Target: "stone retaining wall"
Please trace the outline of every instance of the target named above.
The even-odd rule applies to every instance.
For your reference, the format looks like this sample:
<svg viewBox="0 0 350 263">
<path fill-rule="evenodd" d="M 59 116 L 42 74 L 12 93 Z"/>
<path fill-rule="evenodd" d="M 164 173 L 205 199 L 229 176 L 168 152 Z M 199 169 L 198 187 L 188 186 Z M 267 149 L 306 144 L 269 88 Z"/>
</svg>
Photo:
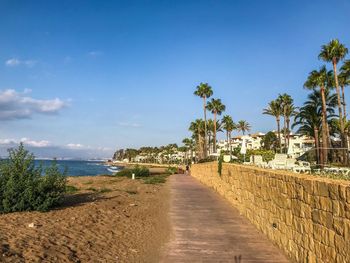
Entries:
<svg viewBox="0 0 350 263">
<path fill-rule="evenodd" d="M 307 175 L 302 175 L 281 171 L 270 170 L 233 164 L 223 164 L 221 177 L 218 173 L 218 166 L 216 162 L 192 165 L 191 170 L 191 175 L 198 179 L 204 184 L 215 189 L 219 194 L 223 196 L 276 244 L 293 260 L 297 262 L 350 262 L 350 182 L 323 178 Z"/>
</svg>

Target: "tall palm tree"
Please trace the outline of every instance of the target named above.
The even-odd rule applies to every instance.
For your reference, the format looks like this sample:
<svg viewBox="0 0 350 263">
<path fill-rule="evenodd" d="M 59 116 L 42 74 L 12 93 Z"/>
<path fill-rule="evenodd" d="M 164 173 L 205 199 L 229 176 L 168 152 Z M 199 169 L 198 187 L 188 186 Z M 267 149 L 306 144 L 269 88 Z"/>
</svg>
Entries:
<svg viewBox="0 0 350 263">
<path fill-rule="evenodd" d="M 347 116 L 346 111 L 345 94 L 344 90 L 345 86 L 349 86 L 350 84 L 350 60 L 346 60 L 343 64 L 340 71 L 339 78 L 339 83 L 341 87 L 342 91 L 342 96 L 343 108 L 345 119 Z"/>
<path fill-rule="evenodd" d="M 191 122 L 189 129 L 193 134 L 193 136 L 196 142 L 198 158 L 200 159 L 205 158 L 204 153 L 204 140 L 205 133 L 204 135 L 205 129 L 204 131 L 205 123 L 202 119 L 196 119 L 195 121 Z"/>
<path fill-rule="evenodd" d="M 287 146 L 288 138 L 287 119 L 288 119 L 287 112 L 288 107 L 293 104 L 293 100 L 291 96 L 285 93 L 284 94 L 280 94 L 278 98 L 277 97 L 277 101 L 279 101 L 281 105 L 283 117 L 284 119 L 284 125 L 283 129 L 284 135 L 284 142 L 285 150 L 287 149 L 288 145 Z M 290 119 L 290 116 L 289 117 Z"/>
<path fill-rule="evenodd" d="M 280 116 L 282 115 L 282 111 L 280 103 L 276 100 L 274 100 L 269 103 L 267 108 L 263 109 L 263 114 L 274 116 L 276 120 L 277 126 L 277 130 L 279 143 L 280 153 L 282 150 L 281 145 L 280 126 Z"/>
<path fill-rule="evenodd" d="M 343 60 L 347 53 L 348 53 L 348 49 L 344 45 L 340 43 L 338 39 L 332 39 L 328 44 L 321 47 L 321 51 L 318 58 L 324 61 L 332 63 L 333 67 L 335 83 L 336 90 L 338 103 L 339 121 L 341 130 L 342 146 L 347 148 L 347 138 L 345 135 L 343 120 L 343 116 L 341 104 L 342 104 L 340 94 L 339 86 L 337 69 L 337 65 L 339 61 Z M 346 149 L 344 152 L 344 163 L 348 163 L 348 152 Z"/>
<path fill-rule="evenodd" d="M 322 126 L 324 127 L 322 130 L 322 136 L 323 160 L 321 160 L 321 164 L 328 161 L 328 150 L 327 150 L 330 146 L 329 130 L 327 120 L 327 109 L 326 98 L 325 94 L 328 89 L 332 87 L 333 79 L 333 71 L 327 71 L 326 66 L 322 66 L 319 71 L 315 70 L 309 73 L 308 78 L 304 84 L 304 88 L 315 90 L 318 87 L 320 92 L 322 103 Z"/>
<path fill-rule="evenodd" d="M 241 131 L 244 136 L 245 134 L 245 132 L 249 132 L 251 130 L 251 126 L 248 122 L 244 120 L 239 120 L 241 121 L 238 121 L 237 125 L 237 129 L 240 133 Z"/>
<path fill-rule="evenodd" d="M 224 115 L 226 116 L 223 116 L 222 121 L 223 127 L 226 132 L 228 147 L 229 152 L 230 150 L 230 158 L 232 157 L 231 140 L 231 135 L 233 130 L 236 129 L 236 126 L 232 119 L 232 117 L 228 115 Z"/>
<path fill-rule="evenodd" d="M 204 157 L 208 156 L 207 155 L 207 145 L 206 147 L 207 141 L 206 143 L 207 137 L 207 129 L 206 110 L 207 98 L 211 97 L 213 94 L 212 87 L 207 84 L 209 83 L 200 83 L 196 88 L 194 95 L 201 97 L 203 99 L 203 103 L 204 121 Z"/>
<path fill-rule="evenodd" d="M 207 104 L 207 109 L 213 113 L 214 117 L 214 128 L 213 149 L 215 154 L 216 152 L 216 133 L 217 119 L 217 115 L 221 115 L 223 111 L 225 111 L 226 108 L 224 104 L 223 105 L 220 99 L 214 99 L 214 98 L 209 102 Z"/>
</svg>

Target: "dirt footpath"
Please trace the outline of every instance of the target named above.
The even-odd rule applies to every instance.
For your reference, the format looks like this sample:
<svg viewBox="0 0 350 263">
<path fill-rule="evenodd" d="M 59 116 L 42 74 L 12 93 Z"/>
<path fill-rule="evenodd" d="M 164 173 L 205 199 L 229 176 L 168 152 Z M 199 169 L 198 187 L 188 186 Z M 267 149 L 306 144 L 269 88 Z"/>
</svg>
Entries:
<svg viewBox="0 0 350 263">
<path fill-rule="evenodd" d="M 169 233 L 169 225 L 167 217 L 169 194 L 168 184 L 145 184 L 140 180 L 133 181 L 129 179 L 109 177 L 76 177 L 69 179 L 69 185 L 75 186 L 79 190 L 67 197 L 63 206 L 47 213 L 33 212 L 25 212 L 0 215 L 0 262 L 158 262 L 162 243 L 166 243 Z"/>
</svg>

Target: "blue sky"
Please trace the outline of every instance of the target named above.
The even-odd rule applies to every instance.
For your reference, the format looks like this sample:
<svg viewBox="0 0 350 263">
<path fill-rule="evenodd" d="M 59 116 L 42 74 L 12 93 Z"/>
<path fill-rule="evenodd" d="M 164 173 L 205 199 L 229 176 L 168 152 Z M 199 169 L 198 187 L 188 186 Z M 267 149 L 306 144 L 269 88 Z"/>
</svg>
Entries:
<svg viewBox="0 0 350 263">
<path fill-rule="evenodd" d="M 275 128 L 274 119 L 261 114 L 263 107 L 280 93 L 287 92 L 294 97 L 296 105 L 300 105 L 308 94 L 302 87 L 308 73 L 323 64 L 317 58 L 321 46 L 333 38 L 338 38 L 350 48 L 350 33 L 348 15 L 350 11 L 350 1 L 341 0 L 329 1 L 143 1 L 8 1 L 1 0 L 0 8 L 0 110 L 7 109 L 0 114 L 0 143 L 4 146 L 23 140 L 29 146 L 40 148 L 48 147 L 58 150 L 51 155 L 67 155 L 68 150 L 79 150 L 79 154 L 91 156 L 108 156 L 117 148 L 180 143 L 183 138 L 189 136 L 187 129 L 190 121 L 202 116 L 201 100 L 192 95 L 195 88 L 200 82 L 207 82 L 214 88 L 214 97 L 221 98 L 229 113 L 236 120 L 244 119 L 251 123 L 253 131 L 267 131 Z"/>
</svg>

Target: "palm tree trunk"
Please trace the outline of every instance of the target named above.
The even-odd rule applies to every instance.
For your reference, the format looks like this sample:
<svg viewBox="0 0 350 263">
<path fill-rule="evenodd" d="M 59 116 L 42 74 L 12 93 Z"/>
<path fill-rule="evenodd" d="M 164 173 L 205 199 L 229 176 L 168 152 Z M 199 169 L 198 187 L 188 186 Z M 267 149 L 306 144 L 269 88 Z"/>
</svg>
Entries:
<svg viewBox="0 0 350 263">
<path fill-rule="evenodd" d="M 226 133 L 227 139 L 227 150 L 229 150 L 229 132 L 227 129 Z"/>
<path fill-rule="evenodd" d="M 277 130 L 278 134 L 279 142 L 280 153 L 282 153 L 281 141 L 280 126 L 280 119 L 278 118 L 276 118 L 277 126 Z"/>
<path fill-rule="evenodd" d="M 229 146 L 230 156 L 230 162 L 232 158 L 232 154 L 231 141 L 231 133 L 230 131 L 228 137 L 229 135 L 229 143 L 228 141 Z"/>
<path fill-rule="evenodd" d="M 326 107 L 327 107 L 326 103 L 325 94 L 325 89 L 322 85 L 320 92 L 321 90 L 322 106 L 322 143 L 323 159 L 321 163 L 322 166 L 322 168 L 325 163 L 328 163 L 328 154 L 329 142 L 329 138 L 327 118 L 327 112 Z"/>
<path fill-rule="evenodd" d="M 205 159 L 207 156 L 207 128 L 206 111 L 206 96 L 204 96 L 203 98 L 203 102 L 204 118 L 204 145 L 203 149 L 204 147 L 204 151 L 203 155 Z"/>
<path fill-rule="evenodd" d="M 213 146 L 213 152 L 216 153 L 216 117 L 217 113 L 215 111 L 214 113 L 214 131 Z"/>
<path fill-rule="evenodd" d="M 346 110 L 346 106 L 345 97 L 344 85 L 341 86 L 342 94 L 342 102 L 343 108 L 344 118 L 345 123 L 347 118 Z"/>
<path fill-rule="evenodd" d="M 316 154 L 316 159 L 318 164 L 320 163 L 321 157 L 321 152 L 319 148 L 319 139 L 318 130 L 315 126 L 314 129 L 314 138 L 315 142 Z"/>
<path fill-rule="evenodd" d="M 202 147 L 201 144 L 202 144 L 201 139 L 200 131 L 198 128 L 198 143 L 197 148 L 198 158 L 199 160 L 203 158 L 203 155 L 201 147 Z"/>
<path fill-rule="evenodd" d="M 287 127 L 286 122 L 286 115 L 285 110 L 283 116 L 284 120 L 284 124 L 283 129 L 284 129 L 283 133 L 284 137 L 284 151 L 286 154 L 287 144 L 287 134 L 286 125 Z"/>
<path fill-rule="evenodd" d="M 342 144 L 341 147 L 345 148 L 347 148 L 343 150 L 343 164 L 347 164 L 348 162 L 348 152 L 347 147 L 348 149 L 347 139 L 344 130 L 343 116 L 342 112 L 341 101 L 339 86 L 337 72 L 337 66 L 336 60 L 333 60 L 334 77 L 335 77 L 336 90 L 338 103 L 339 119 L 341 134 L 341 140 Z"/>
<path fill-rule="evenodd" d="M 287 144 L 289 148 L 290 134 L 289 128 L 290 126 L 290 121 L 289 117 L 287 117 L 286 122 L 287 128 L 287 132 L 286 130 L 287 134 Z"/>
<path fill-rule="evenodd" d="M 208 133 L 208 150 L 210 155 L 211 151 L 211 147 L 212 149 L 211 144 L 212 144 L 211 133 Z"/>
</svg>

